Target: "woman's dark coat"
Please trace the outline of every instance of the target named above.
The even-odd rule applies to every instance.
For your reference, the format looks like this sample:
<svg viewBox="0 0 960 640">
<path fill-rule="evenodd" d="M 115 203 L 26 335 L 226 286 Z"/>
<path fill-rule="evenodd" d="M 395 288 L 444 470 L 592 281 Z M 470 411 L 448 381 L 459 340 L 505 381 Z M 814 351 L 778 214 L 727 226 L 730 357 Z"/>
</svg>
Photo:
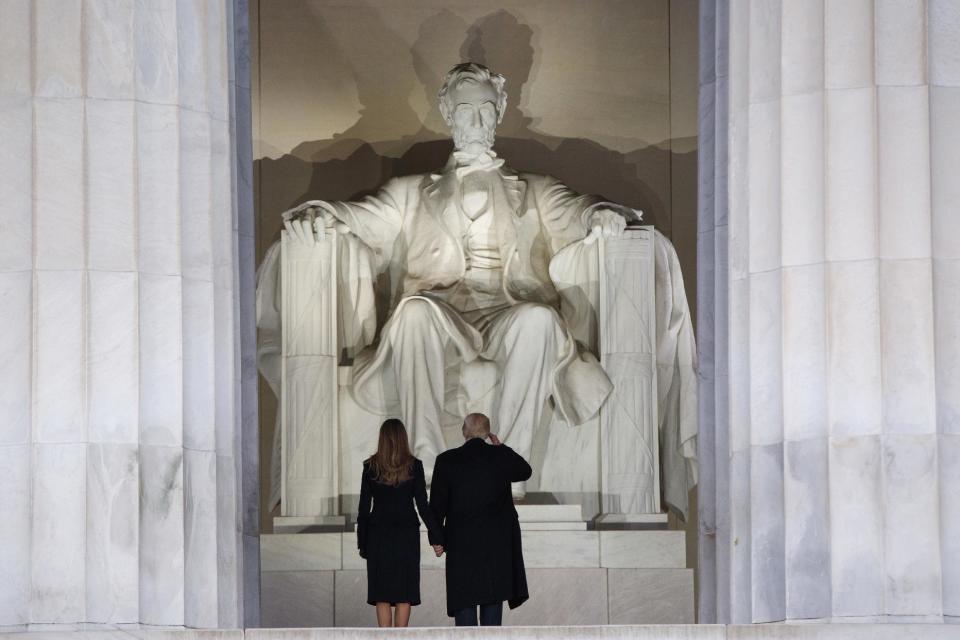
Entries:
<svg viewBox="0 0 960 640">
<path fill-rule="evenodd" d="M 439 525 L 427 503 L 423 466 L 420 460 L 415 459 L 410 479 L 395 486 L 376 482 L 368 464 L 364 463 L 357 523 L 357 538 L 360 555 L 367 560 L 368 604 L 380 602 L 420 604 L 420 543 L 419 522 L 414 504 L 427 527 L 430 544 L 442 544 L 443 540 Z"/>
<path fill-rule="evenodd" d="M 430 504 L 443 529 L 446 565 L 447 611 L 450 616 L 460 609 L 476 605 L 507 601 L 511 609 L 521 605 L 528 597 L 518 517 L 511 495 L 511 482 L 527 480 L 533 471 L 525 460 L 506 445 L 490 445 L 475 437 L 462 446 L 437 456 L 432 480 Z"/>
</svg>

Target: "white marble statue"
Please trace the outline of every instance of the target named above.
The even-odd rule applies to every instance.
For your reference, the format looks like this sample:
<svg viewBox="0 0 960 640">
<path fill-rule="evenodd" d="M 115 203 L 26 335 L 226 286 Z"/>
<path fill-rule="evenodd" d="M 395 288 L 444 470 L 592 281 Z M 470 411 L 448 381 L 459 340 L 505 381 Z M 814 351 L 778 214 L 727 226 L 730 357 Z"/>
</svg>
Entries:
<svg viewBox="0 0 960 640">
<path fill-rule="evenodd" d="M 611 381 L 596 358 L 596 308 L 576 309 L 589 301 L 570 299 L 577 287 L 559 287 L 559 282 L 573 282 L 591 245 L 596 264 L 596 238 L 621 236 L 629 222 L 639 222 L 640 212 L 590 196 L 577 194 L 552 177 L 514 172 L 493 151 L 495 129 L 506 107 L 505 79 L 478 64 L 464 63 L 451 69 L 439 94 L 439 109 L 452 132 L 454 151 L 445 167 L 433 174 L 393 178 L 376 194 L 357 202 L 309 201 L 283 214 L 288 237 L 307 247 L 334 228 L 342 241 L 341 343 L 356 357 L 350 391 L 359 405 L 377 415 L 399 415 L 407 426 L 416 455 L 423 460 L 429 476 L 436 455 L 445 450 L 442 428 L 458 424 L 469 410 L 486 411 L 501 439 L 529 459 L 533 433 L 550 398 L 564 422 L 576 426 L 594 417 L 611 392 Z M 657 363 L 684 370 L 683 390 L 672 370 L 661 384 L 661 403 L 675 386 L 673 411 L 661 409 L 661 434 L 677 444 L 663 449 L 679 463 L 663 469 L 681 469 L 674 483 L 666 476 L 666 499 L 685 512 L 687 488 L 694 479 L 696 444 L 696 415 L 692 330 L 675 254 L 668 240 L 656 233 L 657 269 Z M 260 308 L 261 368 L 276 391 L 280 374 L 269 362 L 277 352 L 278 314 Z M 392 309 L 375 345 L 375 308 L 370 285 L 376 273 L 389 275 Z M 280 297 L 271 294 L 278 283 L 279 242 L 267 253 L 258 281 L 260 306 Z M 663 425 L 664 415 L 672 416 L 673 424 Z"/>
</svg>

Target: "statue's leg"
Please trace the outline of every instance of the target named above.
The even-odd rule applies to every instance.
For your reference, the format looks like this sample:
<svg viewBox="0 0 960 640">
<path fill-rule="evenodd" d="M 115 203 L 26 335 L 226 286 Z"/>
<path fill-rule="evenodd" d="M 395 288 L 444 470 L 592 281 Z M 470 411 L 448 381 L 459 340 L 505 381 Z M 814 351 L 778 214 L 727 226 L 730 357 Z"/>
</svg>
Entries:
<svg viewBox="0 0 960 640">
<path fill-rule="evenodd" d="M 414 454 L 421 459 L 429 477 L 437 455 L 446 449 L 442 432 L 442 415 L 444 399 L 444 353 L 450 337 L 442 330 L 437 320 L 438 311 L 427 302 L 419 299 L 410 299 L 398 308 L 391 320 L 392 364 L 397 383 L 401 409 L 401 417 L 410 435 Z"/>
<path fill-rule="evenodd" d="M 503 441 L 529 460 L 534 429 L 539 424 L 545 403 L 551 392 L 552 375 L 566 338 L 561 319 L 555 310 L 548 306 L 534 303 L 520 303 L 503 312 L 486 330 L 484 355 L 500 363 L 502 371 L 499 405 L 492 427 Z"/>
</svg>

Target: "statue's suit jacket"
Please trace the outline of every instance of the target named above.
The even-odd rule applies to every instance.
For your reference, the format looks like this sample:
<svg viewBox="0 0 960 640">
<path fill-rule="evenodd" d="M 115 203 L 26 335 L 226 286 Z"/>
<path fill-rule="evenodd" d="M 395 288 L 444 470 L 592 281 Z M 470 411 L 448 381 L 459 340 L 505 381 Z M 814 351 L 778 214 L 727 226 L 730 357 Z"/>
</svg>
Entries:
<svg viewBox="0 0 960 640">
<path fill-rule="evenodd" d="M 375 253 L 378 270 L 391 272 L 396 299 L 452 285 L 462 278 L 466 268 L 461 240 L 448 223 L 449 217 L 459 215 L 455 203 L 458 179 L 452 159 L 441 173 L 400 177 L 390 180 L 378 193 L 359 202 L 331 203 L 338 218 Z M 492 207 L 504 266 L 503 291 L 512 302 L 528 301 L 556 305 L 559 299 L 549 274 L 549 265 L 553 256 L 564 247 L 586 236 L 588 217 L 600 205 L 621 209 L 633 217 L 633 211 L 603 201 L 598 197 L 577 194 L 552 177 L 533 174 L 517 174 L 505 168 L 493 171 Z"/>
<path fill-rule="evenodd" d="M 441 173 L 394 178 L 377 193 L 361 201 L 328 203 L 337 219 L 347 225 L 353 234 L 373 251 L 377 271 L 389 272 L 393 290 L 391 309 L 394 314 L 406 299 L 457 284 L 466 271 L 463 247 L 451 217 L 460 215 L 456 202 L 458 179 L 452 157 Z M 560 297 L 550 275 L 551 259 L 563 248 L 587 236 L 588 220 L 594 209 L 600 206 L 624 209 L 625 214 L 635 218 L 634 212 L 591 196 L 577 194 L 552 177 L 533 174 L 517 174 L 503 167 L 492 171 L 491 203 L 503 263 L 502 288 L 511 303 L 532 302 L 546 304 L 559 309 Z M 559 412 L 568 424 L 578 425 L 594 417 L 613 387 L 595 356 L 567 331 L 567 343 L 552 376 L 553 397 Z M 378 349 L 360 352 L 355 363 L 351 394 L 360 405 L 376 413 L 390 414 L 399 412 L 399 399 L 388 394 L 397 387 L 391 371 L 390 324 L 381 333 Z M 482 349 L 481 334 L 448 308 L 433 304 L 463 360 L 470 363 Z"/>
</svg>

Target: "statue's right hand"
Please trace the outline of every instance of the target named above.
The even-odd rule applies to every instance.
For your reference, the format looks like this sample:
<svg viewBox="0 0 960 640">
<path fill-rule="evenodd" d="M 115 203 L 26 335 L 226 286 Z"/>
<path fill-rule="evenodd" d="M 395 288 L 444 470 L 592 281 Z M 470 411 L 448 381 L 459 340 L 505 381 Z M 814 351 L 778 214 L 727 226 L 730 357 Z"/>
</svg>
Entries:
<svg viewBox="0 0 960 640">
<path fill-rule="evenodd" d="M 284 221 L 284 227 L 288 233 L 288 237 L 306 246 L 313 246 L 317 241 L 317 236 L 315 232 L 314 221 L 301 218 Z"/>
<path fill-rule="evenodd" d="M 329 205 L 323 201 L 317 200 L 310 200 L 299 205 L 282 213 L 282 219 L 284 223 L 294 220 L 303 219 L 308 219 L 312 221 L 318 217 L 323 215 Z"/>
<path fill-rule="evenodd" d="M 311 200 L 283 213 L 282 218 L 286 229 L 291 237 L 307 245 L 314 245 L 318 237 L 322 238 L 327 230 L 335 228 L 342 233 L 350 232 L 345 225 L 339 223 L 334 216 L 332 207 L 326 202 L 318 200 Z"/>
</svg>

